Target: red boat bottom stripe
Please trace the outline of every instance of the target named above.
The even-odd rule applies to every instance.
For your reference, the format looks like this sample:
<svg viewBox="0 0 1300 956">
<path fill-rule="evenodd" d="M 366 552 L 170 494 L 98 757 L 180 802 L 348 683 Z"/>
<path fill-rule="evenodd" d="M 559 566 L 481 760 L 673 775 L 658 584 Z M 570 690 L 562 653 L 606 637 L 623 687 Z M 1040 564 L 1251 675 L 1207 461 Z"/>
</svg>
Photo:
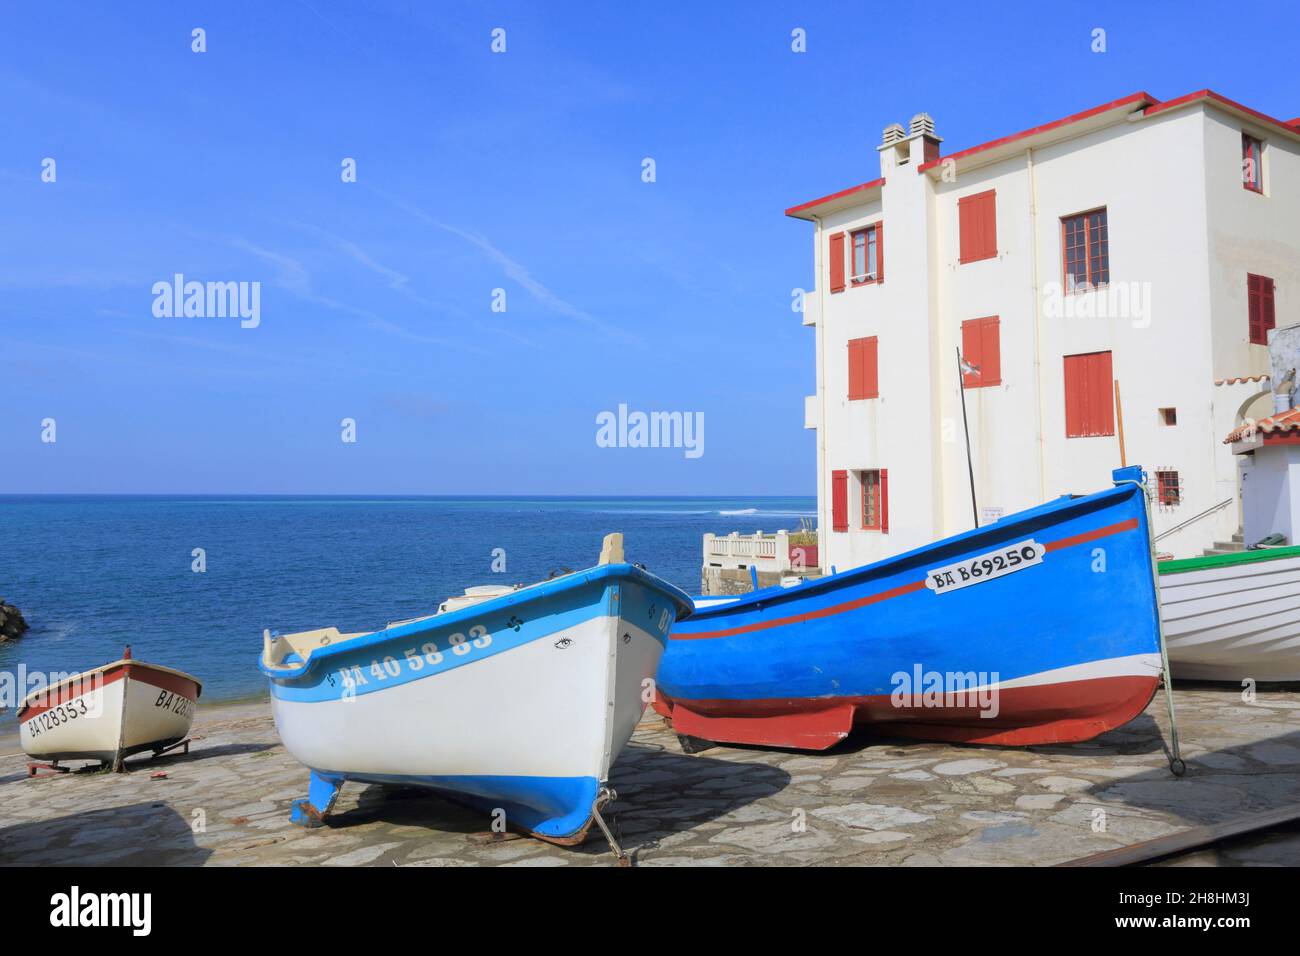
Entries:
<svg viewBox="0 0 1300 956">
<path fill-rule="evenodd" d="M 881 736 L 1012 746 L 1039 745 L 1085 741 L 1128 722 L 1147 708 L 1159 685 L 1157 676 L 1124 675 L 997 689 L 997 715 L 987 717 L 975 706 L 897 706 L 891 694 L 835 698 L 731 700 L 656 700 L 655 709 L 662 714 L 666 709 L 674 732 L 717 742 L 821 750 L 840 742 L 854 727 L 867 728 Z"/>
<path fill-rule="evenodd" d="M 687 634 L 672 634 L 669 640 L 695 640 L 723 638 L 839 614 L 893 598 L 903 596 L 925 588 L 925 578 L 868 596 L 806 613 L 751 624 L 733 628 Z M 1090 542 L 1116 534 L 1137 529 L 1138 521 L 1134 518 L 1070 537 L 1047 543 L 1045 548 L 1050 552 Z"/>
</svg>

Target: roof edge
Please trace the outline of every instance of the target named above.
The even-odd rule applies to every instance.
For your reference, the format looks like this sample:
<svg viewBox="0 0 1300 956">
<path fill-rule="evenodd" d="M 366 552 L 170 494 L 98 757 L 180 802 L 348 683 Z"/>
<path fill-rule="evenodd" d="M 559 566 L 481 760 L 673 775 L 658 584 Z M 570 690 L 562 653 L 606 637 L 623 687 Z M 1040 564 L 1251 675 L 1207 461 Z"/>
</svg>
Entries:
<svg viewBox="0 0 1300 956">
<path fill-rule="evenodd" d="M 956 161 L 1024 139 L 1064 127 L 1125 106 L 1139 106 L 1147 117 L 1205 100 L 1291 135 L 1300 137 L 1300 118 L 1284 121 L 1260 112 L 1206 88 L 1163 102 L 1143 90 L 1059 119 L 922 163 L 916 167 L 918 173 L 933 169 L 949 161 Z M 869 192 L 884 185 L 885 180 L 881 178 L 786 208 L 785 216 L 812 221 L 811 209 L 857 194 Z"/>
</svg>

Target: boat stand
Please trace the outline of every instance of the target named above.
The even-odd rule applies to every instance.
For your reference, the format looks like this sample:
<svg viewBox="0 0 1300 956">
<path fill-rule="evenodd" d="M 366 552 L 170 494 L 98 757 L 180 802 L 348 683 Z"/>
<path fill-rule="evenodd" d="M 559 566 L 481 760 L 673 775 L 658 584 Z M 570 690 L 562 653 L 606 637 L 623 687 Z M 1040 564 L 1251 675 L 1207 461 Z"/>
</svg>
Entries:
<svg viewBox="0 0 1300 956">
<path fill-rule="evenodd" d="M 183 754 L 188 755 L 189 751 L 189 746 L 192 739 L 188 737 L 184 739 L 165 747 L 153 750 L 153 758 L 157 758 L 165 755 L 178 748 L 182 748 Z"/>
<path fill-rule="evenodd" d="M 614 835 L 601 814 L 600 810 L 618 798 L 615 790 L 603 785 L 599 790 L 592 807 L 592 816 L 604 835 L 611 849 L 616 857 L 616 867 L 631 867 L 631 859 L 615 839 Z"/>
<path fill-rule="evenodd" d="M 1129 466 L 1115 471 L 1115 486 L 1125 483 L 1135 484 L 1141 491 L 1146 511 L 1147 529 L 1150 551 L 1154 593 L 1157 606 L 1156 618 L 1162 667 L 1162 681 L 1166 698 L 1170 724 L 1169 768 L 1175 776 L 1182 777 L 1186 771 L 1186 765 L 1182 757 L 1176 719 L 1170 666 L 1164 632 L 1163 617 L 1159 605 L 1159 583 L 1158 556 L 1151 519 L 1150 494 L 1144 480 L 1145 475 L 1139 466 Z M 1120 478 L 1121 472 L 1128 473 L 1128 477 Z"/>
<path fill-rule="evenodd" d="M 59 766 L 58 760 L 55 760 L 50 763 L 29 762 L 27 765 L 27 774 L 28 778 L 42 778 L 54 776 L 71 772 L 71 768 Z"/>
<path fill-rule="evenodd" d="M 294 800 L 291 805 L 290 823 L 307 828 L 318 828 L 324 825 L 342 787 L 343 781 L 339 779 L 329 779 L 312 770 L 310 774 L 308 796 Z"/>
</svg>

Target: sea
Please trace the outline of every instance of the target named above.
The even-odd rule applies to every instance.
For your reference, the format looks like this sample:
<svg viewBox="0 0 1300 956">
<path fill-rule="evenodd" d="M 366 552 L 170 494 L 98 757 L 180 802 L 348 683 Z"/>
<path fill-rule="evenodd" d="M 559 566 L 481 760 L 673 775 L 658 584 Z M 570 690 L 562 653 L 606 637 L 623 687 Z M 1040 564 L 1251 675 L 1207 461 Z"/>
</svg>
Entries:
<svg viewBox="0 0 1300 956">
<path fill-rule="evenodd" d="M 605 533 L 623 532 L 626 556 L 695 596 L 699 593 L 703 533 L 796 530 L 815 515 L 815 498 L 553 497 L 23 496 L 0 496 L 0 598 L 20 608 L 31 628 L 21 639 L 0 644 L 0 674 L 76 672 L 118 659 L 128 644 L 135 658 L 188 671 L 204 682 L 200 704 L 264 697 L 267 686 L 257 667 L 264 628 L 286 632 L 333 625 L 345 631 L 374 630 L 390 622 L 433 612 L 440 601 L 474 584 L 531 583 L 561 570 L 595 565 Z M 13 729 L 13 709 L 0 713 L 0 728 Z"/>
</svg>

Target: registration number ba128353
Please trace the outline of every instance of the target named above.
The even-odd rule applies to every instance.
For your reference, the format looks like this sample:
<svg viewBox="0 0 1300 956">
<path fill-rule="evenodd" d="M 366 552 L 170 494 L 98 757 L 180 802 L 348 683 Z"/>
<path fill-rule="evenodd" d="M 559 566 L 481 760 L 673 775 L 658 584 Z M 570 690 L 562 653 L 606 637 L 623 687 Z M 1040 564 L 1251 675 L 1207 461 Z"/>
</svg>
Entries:
<svg viewBox="0 0 1300 956">
<path fill-rule="evenodd" d="M 926 587 L 938 594 L 945 593 L 980 583 L 1042 563 L 1047 548 L 1031 539 L 1023 541 L 940 568 L 928 570 L 926 580 Z"/>
</svg>

